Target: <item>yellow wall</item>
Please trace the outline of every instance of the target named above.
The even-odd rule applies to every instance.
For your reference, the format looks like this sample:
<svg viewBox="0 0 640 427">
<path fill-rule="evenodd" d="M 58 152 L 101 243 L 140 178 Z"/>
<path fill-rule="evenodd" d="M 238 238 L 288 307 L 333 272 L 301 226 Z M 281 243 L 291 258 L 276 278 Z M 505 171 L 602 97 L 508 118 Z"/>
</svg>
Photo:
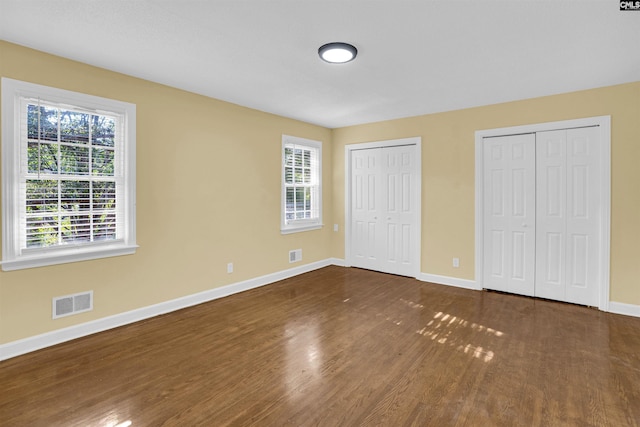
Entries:
<svg viewBox="0 0 640 427">
<path fill-rule="evenodd" d="M 287 134 L 322 141 L 325 159 L 331 159 L 330 130 L 223 102 L 60 58 L 0 41 L 0 76 L 129 102 L 137 105 L 137 242 L 141 246 L 135 255 L 77 263 L 0 273 L 0 344 L 154 304 L 217 287 L 329 258 L 332 228 L 287 235 L 280 235 L 281 136 Z M 55 320 L 51 320 L 51 299 L 55 297 L 94 289 L 94 311 Z M 323 163 L 323 216 L 331 221 L 331 162 Z M 302 264 L 288 264 L 288 250 L 303 248 Z M 227 262 L 234 262 L 235 273 L 226 274 Z"/>
<path fill-rule="evenodd" d="M 640 305 L 640 245 L 640 223 L 637 219 L 640 208 L 640 166 L 640 82 L 535 99 L 330 130 L 246 108 L 60 58 L 0 41 L 0 76 L 126 101 L 137 105 L 137 238 L 140 248 L 136 255 L 10 272 L 0 272 L 0 344 L 6 343 L 290 268 L 287 256 L 290 249 L 303 248 L 303 264 L 334 257 L 344 259 L 344 146 L 348 144 L 416 136 L 422 136 L 422 272 L 474 280 L 474 134 L 476 130 L 605 115 L 612 115 L 612 196 L 611 301 Z M 282 133 L 323 141 L 323 204 L 324 230 L 287 235 L 280 235 L 280 150 Z M 58 296 L 94 289 L 94 311 L 51 321 L 51 298 Z M 451 268 L 451 258 L 460 257 L 460 269 Z M 226 262 L 234 262 L 235 273 L 226 274 Z M 332 232 L 332 223 L 340 224 L 339 233 Z"/>
<path fill-rule="evenodd" d="M 611 301 L 640 305 L 640 195 L 638 188 L 640 181 L 640 82 L 501 104 L 342 128 L 333 131 L 334 197 L 334 221 L 344 223 L 344 145 L 356 143 L 418 136 L 422 137 L 422 249 L 421 272 L 473 280 L 475 239 L 474 220 L 475 185 L 474 180 L 475 144 L 474 133 L 479 130 L 606 115 L 610 115 L 612 122 L 612 162 Z M 344 243 L 336 239 L 333 243 L 334 257 L 344 257 Z M 460 257 L 460 268 L 452 268 L 452 257 Z"/>
</svg>

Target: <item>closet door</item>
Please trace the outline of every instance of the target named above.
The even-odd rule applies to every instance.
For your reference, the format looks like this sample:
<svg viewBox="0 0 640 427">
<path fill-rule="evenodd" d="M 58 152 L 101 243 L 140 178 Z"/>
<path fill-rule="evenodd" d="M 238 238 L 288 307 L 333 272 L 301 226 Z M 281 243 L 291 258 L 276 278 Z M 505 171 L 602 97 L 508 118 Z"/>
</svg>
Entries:
<svg viewBox="0 0 640 427">
<path fill-rule="evenodd" d="M 366 149 L 364 150 L 356 150 L 352 151 L 351 166 L 351 248 L 353 266 L 370 269 L 378 269 L 380 262 L 379 258 L 383 248 L 381 240 L 380 225 L 381 208 L 380 203 L 381 196 L 380 191 L 381 149 Z"/>
<path fill-rule="evenodd" d="M 417 191 L 417 165 L 415 145 L 408 145 L 355 150 L 351 153 L 351 264 L 356 267 L 371 269 L 388 273 L 415 277 L 418 271 L 417 246 L 419 241 L 418 212 L 419 195 Z"/>
<path fill-rule="evenodd" d="M 526 295 L 534 295 L 535 251 L 535 133 L 485 138 L 483 143 L 484 181 L 483 201 L 484 211 L 484 250 L 483 280 L 484 288 Z"/>
<path fill-rule="evenodd" d="M 415 266 L 418 261 L 414 259 L 414 245 L 418 239 L 416 221 L 417 213 L 416 180 L 415 176 L 416 170 L 415 145 L 406 146 L 386 147 L 381 149 L 381 176 L 382 210 L 379 216 L 382 220 L 382 241 L 383 253 L 379 255 L 383 265 L 379 268 L 383 271 L 401 275 L 416 276 Z"/>
<path fill-rule="evenodd" d="M 600 236 L 599 229 L 602 202 L 598 184 L 602 174 L 597 157 L 598 147 L 598 127 L 588 127 L 537 133 L 537 226 L 536 273 L 535 296 L 592 306 L 598 306 L 598 293 Z"/>
</svg>

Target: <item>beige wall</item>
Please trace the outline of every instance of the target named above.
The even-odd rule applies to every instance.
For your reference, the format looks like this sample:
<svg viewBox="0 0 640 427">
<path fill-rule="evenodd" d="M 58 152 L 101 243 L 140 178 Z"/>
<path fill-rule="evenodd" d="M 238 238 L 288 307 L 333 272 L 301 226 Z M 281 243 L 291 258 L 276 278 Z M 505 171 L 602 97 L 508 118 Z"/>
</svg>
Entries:
<svg viewBox="0 0 640 427">
<path fill-rule="evenodd" d="M 281 135 L 286 134 L 322 141 L 325 158 L 331 160 L 330 130 L 260 112 L 49 55 L 0 41 L 0 76 L 131 102 L 137 105 L 137 240 L 140 247 L 135 255 L 55 266 L 0 273 L 0 344 L 161 302 L 232 283 L 284 270 L 301 264 L 288 264 L 288 250 L 303 248 L 303 264 L 330 258 L 331 228 L 288 235 L 280 235 Z M 94 289 L 94 311 L 55 320 L 51 320 L 51 299 L 54 297 Z M 324 161 L 323 214 L 331 223 L 332 200 L 331 162 Z M 234 262 L 235 273 L 226 274 L 227 262 Z"/>
<path fill-rule="evenodd" d="M 605 115 L 612 115 L 612 221 L 611 300 L 640 306 L 640 245 L 640 222 L 636 219 L 640 201 L 640 166 L 640 82 L 549 97 L 330 130 L 238 106 L 56 57 L 0 41 L 0 76 L 126 101 L 137 105 L 137 208 L 139 249 L 136 255 L 10 272 L 0 272 L 0 344 L 24 338 L 290 268 L 287 257 L 289 249 L 303 248 L 304 263 L 344 256 L 344 144 L 417 136 L 422 136 L 423 164 L 422 272 L 474 280 L 474 134 L 476 130 Z M 323 202 L 324 230 L 282 236 L 279 232 L 280 198 L 280 149 L 282 133 L 323 141 Z M 94 311 L 51 321 L 51 301 L 52 297 L 94 289 Z M 451 258 L 460 257 L 460 269 L 451 268 Z M 235 273 L 226 274 L 226 262 L 234 262 Z M 332 223 L 340 224 L 340 232 L 332 232 Z"/>
<path fill-rule="evenodd" d="M 640 207 L 640 104 L 640 82 L 508 103 L 342 128 L 333 131 L 334 217 L 336 222 L 344 223 L 344 145 L 355 143 L 418 136 L 422 137 L 422 249 L 421 272 L 474 280 L 474 201 L 475 130 L 480 130 L 606 115 L 610 115 L 612 122 L 612 217 L 611 244 L 611 301 L 640 305 L 640 223 L 638 219 Z M 344 242 L 335 239 L 333 251 L 335 257 L 344 257 Z M 460 268 L 452 268 L 452 257 L 460 257 Z"/>
</svg>

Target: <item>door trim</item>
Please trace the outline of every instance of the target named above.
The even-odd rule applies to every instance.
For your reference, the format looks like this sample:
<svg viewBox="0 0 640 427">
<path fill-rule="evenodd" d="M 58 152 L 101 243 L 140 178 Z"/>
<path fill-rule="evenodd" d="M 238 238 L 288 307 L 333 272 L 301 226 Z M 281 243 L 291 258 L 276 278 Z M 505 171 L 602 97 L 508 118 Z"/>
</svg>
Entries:
<svg viewBox="0 0 640 427">
<path fill-rule="evenodd" d="M 609 311 L 610 291 L 610 246 L 611 212 L 611 116 L 599 116 L 587 118 L 492 129 L 475 131 L 475 277 L 476 289 L 483 290 L 483 264 L 484 258 L 483 249 L 483 202 L 484 190 L 483 175 L 484 169 L 482 144 L 484 138 L 573 128 L 598 126 L 600 146 L 599 156 L 601 169 L 601 178 L 600 186 L 602 206 L 600 228 L 600 238 L 601 246 L 599 256 L 599 266 L 600 276 L 598 281 L 599 309 L 605 311 Z"/>
<path fill-rule="evenodd" d="M 345 266 L 349 267 L 352 265 L 351 242 L 351 169 L 352 152 L 358 150 L 389 147 L 412 145 L 416 146 L 416 159 L 417 187 L 415 193 L 418 199 L 416 204 L 417 208 L 416 218 L 417 238 L 413 244 L 412 253 L 417 261 L 414 268 L 413 277 L 419 278 L 421 270 L 421 225 L 422 221 L 421 208 L 421 198 L 422 192 L 421 188 L 422 178 L 421 145 L 421 137 L 411 137 L 407 138 L 352 144 L 345 145 L 345 221 L 344 225 L 345 233 Z"/>
</svg>

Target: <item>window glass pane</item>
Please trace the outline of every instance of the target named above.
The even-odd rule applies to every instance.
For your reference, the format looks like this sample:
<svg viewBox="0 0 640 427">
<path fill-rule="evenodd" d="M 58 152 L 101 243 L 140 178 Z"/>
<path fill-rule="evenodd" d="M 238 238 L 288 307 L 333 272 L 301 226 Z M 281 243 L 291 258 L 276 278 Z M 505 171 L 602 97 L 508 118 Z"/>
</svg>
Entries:
<svg viewBox="0 0 640 427">
<path fill-rule="evenodd" d="M 92 115 L 91 117 L 92 125 L 92 144 L 109 147 L 114 147 L 115 143 L 115 120 L 109 117 Z"/>
<path fill-rule="evenodd" d="M 44 247 L 58 244 L 58 215 L 49 215 L 47 216 L 35 216 L 26 218 L 26 233 L 27 247 Z"/>
<path fill-rule="evenodd" d="M 290 187 L 286 188 L 286 199 L 285 206 L 286 212 L 290 212 L 294 210 L 295 197 L 294 192 L 294 188 Z"/>
<path fill-rule="evenodd" d="M 90 214 L 85 214 L 83 215 L 77 215 L 69 216 L 63 215 L 61 218 L 61 231 L 62 241 L 67 243 L 72 242 L 91 242 L 91 231 Z"/>
<path fill-rule="evenodd" d="M 54 180 L 26 180 L 26 213 L 28 214 L 40 212 L 50 212 L 58 210 L 58 182 Z"/>
<path fill-rule="evenodd" d="M 92 148 L 92 174 L 96 176 L 114 176 L 114 152 L 112 149 L 98 148 Z"/>
<path fill-rule="evenodd" d="M 38 128 L 40 128 L 40 141 L 58 141 L 58 111 L 55 107 L 40 106 L 39 109 L 37 105 L 31 104 L 27 104 L 27 126 L 28 138 L 31 139 L 38 140 Z M 37 115 L 39 111 L 41 115 Z"/>
<path fill-rule="evenodd" d="M 292 184 L 293 182 L 293 168 L 291 167 L 285 167 L 285 183 L 288 184 Z"/>
<path fill-rule="evenodd" d="M 43 143 L 33 142 L 29 142 L 27 150 L 28 162 L 28 173 L 57 173 L 58 169 L 58 164 L 57 160 L 58 154 L 58 144 Z"/>
<path fill-rule="evenodd" d="M 296 188 L 295 191 L 295 207 L 296 211 L 299 211 L 304 209 L 305 189 L 303 188 Z"/>
<path fill-rule="evenodd" d="M 305 188 L 305 208 L 306 210 L 310 210 L 311 208 L 311 195 L 310 188 Z"/>
<path fill-rule="evenodd" d="M 87 181 L 61 181 L 61 210 L 65 213 L 70 213 L 90 210 L 91 205 L 90 194 L 90 183 Z"/>
<path fill-rule="evenodd" d="M 303 161 L 302 158 L 302 150 L 299 149 L 295 149 L 294 152 L 294 165 L 297 166 L 302 166 Z"/>
<path fill-rule="evenodd" d="M 306 167 L 310 167 L 311 165 L 311 160 L 310 162 L 311 155 L 311 151 L 305 150 L 304 153 L 304 166 Z"/>
<path fill-rule="evenodd" d="M 285 165 L 292 166 L 293 164 L 293 149 L 290 147 L 285 147 Z"/>
<path fill-rule="evenodd" d="M 311 170 L 310 168 L 308 169 L 304 169 L 304 183 L 309 184 L 311 183 Z"/>
<path fill-rule="evenodd" d="M 89 147 L 73 145 L 60 145 L 60 172 L 64 174 L 77 175 L 87 175 L 89 172 Z"/>
<path fill-rule="evenodd" d="M 115 182 L 93 182 L 93 202 L 95 210 L 110 209 L 115 209 L 116 205 L 116 201 L 115 198 L 116 194 L 115 189 Z"/>
<path fill-rule="evenodd" d="M 295 168 L 295 183 L 303 183 L 303 170 L 300 168 Z"/>
<path fill-rule="evenodd" d="M 89 141 L 89 114 L 76 112 L 65 110 L 60 110 L 60 138 L 61 142 L 66 142 L 82 144 L 87 144 Z"/>
<path fill-rule="evenodd" d="M 38 135 L 39 124 L 38 121 L 38 109 L 37 105 L 29 104 L 27 106 L 27 139 L 36 139 L 37 141 Z"/>
<path fill-rule="evenodd" d="M 105 213 L 101 215 L 93 215 L 94 229 L 94 240 L 110 240 L 116 238 L 116 217 L 115 213 Z"/>
</svg>

